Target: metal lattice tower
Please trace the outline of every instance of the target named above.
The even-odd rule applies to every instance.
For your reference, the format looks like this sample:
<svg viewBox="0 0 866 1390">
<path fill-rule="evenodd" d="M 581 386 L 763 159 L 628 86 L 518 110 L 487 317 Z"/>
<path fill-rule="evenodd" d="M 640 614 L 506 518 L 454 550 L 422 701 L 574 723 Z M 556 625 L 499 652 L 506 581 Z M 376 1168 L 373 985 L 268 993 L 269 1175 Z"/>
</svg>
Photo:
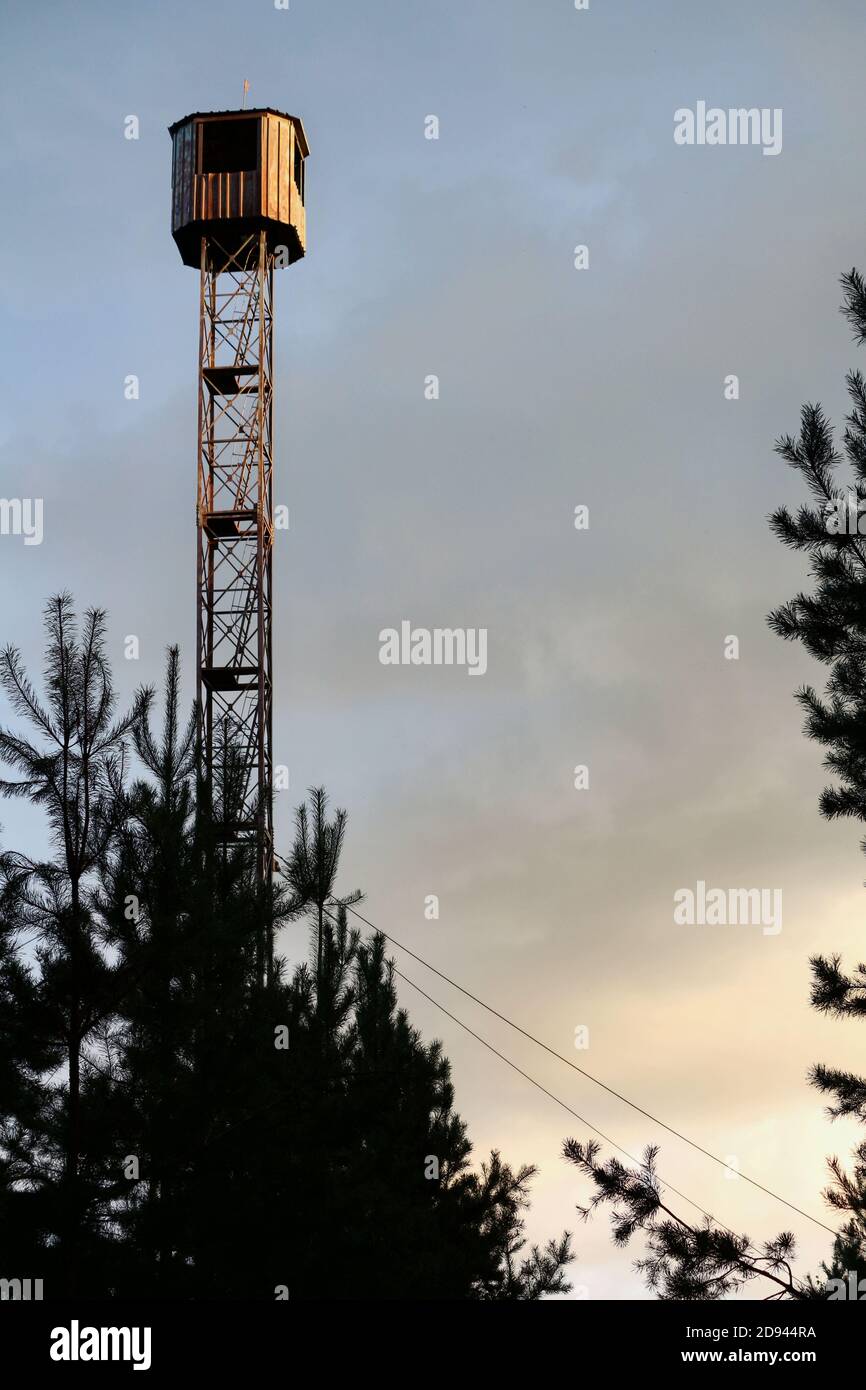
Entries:
<svg viewBox="0 0 866 1390">
<path fill-rule="evenodd" d="M 255 842 L 263 878 L 269 874 L 273 853 L 271 802 L 272 776 L 272 550 L 273 534 L 272 387 L 273 260 L 264 231 L 252 234 L 235 252 L 229 252 L 213 238 L 202 238 L 200 314 L 197 612 L 198 694 L 202 718 L 203 751 L 218 803 L 225 806 L 231 798 L 221 793 L 229 781 L 236 782 L 239 804 L 221 827 L 226 843 Z M 228 750 L 238 765 L 226 765 Z"/>
<path fill-rule="evenodd" d="M 172 232 L 185 264 L 200 269 L 197 534 L 197 683 L 203 756 L 215 806 L 233 808 L 218 824 L 221 844 L 254 846 L 261 881 L 268 882 L 273 868 L 272 643 L 273 451 L 273 271 L 300 258 L 305 252 L 304 165 L 309 151 L 301 120 L 270 109 L 194 114 L 173 125 Z"/>
</svg>

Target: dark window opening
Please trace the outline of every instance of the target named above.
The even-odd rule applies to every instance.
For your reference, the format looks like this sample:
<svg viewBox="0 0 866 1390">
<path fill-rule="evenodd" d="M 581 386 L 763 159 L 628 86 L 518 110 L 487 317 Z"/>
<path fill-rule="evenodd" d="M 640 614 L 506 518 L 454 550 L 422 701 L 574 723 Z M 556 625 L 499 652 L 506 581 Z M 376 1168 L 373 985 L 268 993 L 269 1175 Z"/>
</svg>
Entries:
<svg viewBox="0 0 866 1390">
<path fill-rule="evenodd" d="M 216 121 L 202 125 L 201 173 L 254 172 L 258 167 L 258 121 L 254 119 Z"/>
<path fill-rule="evenodd" d="M 296 137 L 294 144 L 294 181 L 303 202 L 304 196 L 304 160 Z"/>
</svg>

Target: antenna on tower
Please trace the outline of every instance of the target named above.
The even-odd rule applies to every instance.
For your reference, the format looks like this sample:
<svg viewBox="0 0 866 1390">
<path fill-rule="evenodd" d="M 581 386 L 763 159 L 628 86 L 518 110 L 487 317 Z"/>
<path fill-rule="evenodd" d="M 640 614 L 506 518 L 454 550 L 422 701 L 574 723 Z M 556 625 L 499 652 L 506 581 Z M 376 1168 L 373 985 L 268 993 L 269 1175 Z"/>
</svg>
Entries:
<svg viewBox="0 0 866 1390">
<path fill-rule="evenodd" d="M 246 79 L 244 79 L 243 84 L 243 88 L 242 109 L 245 109 L 246 105 L 246 100 L 250 85 L 249 81 Z"/>
</svg>

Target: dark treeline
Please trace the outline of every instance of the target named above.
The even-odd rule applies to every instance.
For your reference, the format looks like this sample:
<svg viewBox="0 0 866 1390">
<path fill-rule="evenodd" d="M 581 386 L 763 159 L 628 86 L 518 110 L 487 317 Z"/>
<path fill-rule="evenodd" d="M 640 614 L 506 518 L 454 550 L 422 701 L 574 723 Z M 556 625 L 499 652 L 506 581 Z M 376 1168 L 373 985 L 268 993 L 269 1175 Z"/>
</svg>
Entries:
<svg viewBox="0 0 866 1390">
<path fill-rule="evenodd" d="M 214 827 L 223 814 L 198 776 L 195 724 L 179 717 L 177 651 L 170 652 L 160 729 L 151 692 L 139 692 L 127 713 L 118 716 L 99 611 L 77 623 L 70 598 L 60 595 L 47 607 L 45 672 L 41 695 L 12 648 L 3 653 L 0 680 L 18 720 L 0 733 L 5 795 L 26 798 L 44 814 L 52 847 L 43 861 L 5 848 L 0 866 L 0 1276 L 44 1279 L 45 1297 L 533 1299 L 566 1289 L 569 1236 L 526 1250 L 522 1224 L 533 1167 L 511 1168 L 495 1151 L 478 1171 L 470 1165 L 470 1142 L 455 1105 L 448 1062 L 438 1043 L 424 1044 L 398 1003 L 382 936 L 364 940 L 350 926 L 336 883 L 346 816 L 330 815 L 321 790 L 298 813 L 284 873 L 265 902 L 246 852 L 217 848 Z M 264 924 L 304 929 L 310 920 L 311 961 L 289 973 L 278 958 L 264 985 L 260 971 Z"/>
</svg>

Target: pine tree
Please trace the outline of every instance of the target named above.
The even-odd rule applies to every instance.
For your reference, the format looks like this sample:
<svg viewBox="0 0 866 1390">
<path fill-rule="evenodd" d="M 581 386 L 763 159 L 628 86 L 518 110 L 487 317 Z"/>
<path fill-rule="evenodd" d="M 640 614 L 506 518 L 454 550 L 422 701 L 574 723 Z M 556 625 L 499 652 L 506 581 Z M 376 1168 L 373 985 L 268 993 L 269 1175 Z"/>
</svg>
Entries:
<svg viewBox="0 0 866 1390">
<path fill-rule="evenodd" d="M 0 750 L 26 777 L 13 791 L 46 808 L 59 853 L 44 864 L 7 850 L 0 863 L 0 1241 L 22 1269 L 39 1270 L 49 1296 L 208 1298 L 408 1298 L 533 1299 L 564 1290 L 569 1236 L 524 1254 L 523 1218 L 534 1168 L 511 1169 L 496 1153 L 475 1173 L 465 1127 L 455 1112 L 449 1065 L 438 1043 L 425 1044 L 398 1003 L 382 936 L 365 941 L 347 923 L 347 910 L 361 895 L 338 896 L 336 884 L 347 816 L 329 816 L 325 792 L 317 788 L 297 814 L 294 842 L 282 879 L 263 889 L 250 850 L 227 845 L 219 827 L 232 817 L 232 749 L 225 749 L 228 773 L 216 796 L 200 777 L 194 722 L 179 717 L 179 654 L 169 652 L 161 730 L 151 726 L 152 694 L 140 691 L 129 717 L 111 723 L 112 692 L 99 614 L 89 615 L 79 644 L 68 598 L 50 608 L 47 708 L 39 703 L 15 653 L 6 653 L 3 677 L 14 704 L 61 746 L 43 752 L 4 731 Z M 281 960 L 261 979 L 262 917 L 278 929 L 304 915 L 312 920 L 312 962 L 288 974 Z M 125 741 L 133 743 L 144 774 L 131 782 Z M 52 1074 L 65 1057 L 71 1086 L 58 1086 Z M 38 941 L 35 962 L 24 964 L 28 937 Z"/>
<path fill-rule="evenodd" d="M 168 656 L 162 733 L 157 736 L 146 719 L 136 727 L 135 746 L 149 777 L 133 784 L 99 901 L 104 942 L 117 956 L 116 975 L 121 982 L 110 1048 L 100 1060 L 114 1075 L 115 1170 L 132 1169 L 115 1219 L 123 1235 L 121 1289 L 152 1297 L 226 1296 L 219 1273 L 228 1256 L 237 1279 L 239 1246 L 214 1253 L 211 1230 L 221 1231 L 221 1207 L 240 1218 L 254 1179 L 249 1163 L 232 1153 L 231 1131 L 244 1123 L 248 1109 L 273 1103 L 263 1049 L 271 1007 L 261 985 L 262 889 L 257 880 L 251 846 L 227 846 L 218 829 L 236 812 L 225 778 L 214 812 L 210 793 L 199 776 L 194 714 L 184 728 L 179 715 L 179 655 L 173 648 Z M 273 893 L 268 904 L 270 920 L 278 925 L 286 913 L 285 899 Z"/>
<path fill-rule="evenodd" d="M 328 799 L 324 788 L 310 788 L 310 809 L 304 804 L 297 808 L 294 841 L 290 856 L 284 863 L 285 877 L 293 893 L 296 910 L 313 908 L 315 915 L 316 980 L 323 982 L 326 909 L 328 904 L 335 905 L 333 891 L 345 836 L 347 813 L 339 808 L 331 821 L 327 816 Z M 355 891 L 339 900 L 339 905 L 352 905 L 362 900 L 362 893 Z"/>
<path fill-rule="evenodd" d="M 688 1222 L 668 1203 L 656 1167 L 657 1147 L 647 1149 L 640 1167 L 630 1167 L 616 1158 L 601 1160 L 599 1143 L 567 1139 L 563 1156 L 581 1170 L 595 1188 L 590 1203 L 579 1211 L 584 1218 L 603 1205 L 610 1206 L 614 1242 L 625 1247 L 640 1231 L 646 1240 L 647 1254 L 635 1266 L 644 1276 L 648 1287 L 664 1299 L 709 1301 L 720 1298 L 747 1286 L 764 1286 L 766 1298 L 819 1299 L 851 1296 L 838 1290 L 851 1288 L 850 1277 L 866 1280 L 866 1142 L 857 1145 L 853 1172 L 849 1174 L 836 1156 L 828 1161 L 832 1182 L 823 1195 L 829 1208 L 848 1217 L 835 1239 L 831 1256 L 819 1276 L 797 1276 L 793 1269 L 796 1250 L 793 1236 L 788 1231 L 761 1245 L 728 1230 L 708 1216 L 699 1224 Z M 813 957 L 811 1006 L 838 1019 L 866 1017 L 866 966 L 860 963 L 852 977 L 841 971 L 839 958 Z M 836 1099 L 827 1109 L 830 1119 L 853 1115 L 866 1125 L 866 1077 L 820 1064 L 812 1068 L 809 1079 L 822 1092 Z"/>
<path fill-rule="evenodd" d="M 139 690 L 128 713 L 115 719 L 115 695 L 105 651 L 105 617 L 100 610 L 89 610 L 80 631 L 69 594 L 53 597 L 45 609 L 46 647 L 43 700 L 39 697 L 16 648 L 7 647 L 0 656 L 0 684 L 15 712 L 32 726 L 38 743 L 11 729 L 0 729 L 0 760 L 19 774 L 17 779 L 0 781 L 0 795 L 26 798 L 44 811 L 54 850 L 53 858 L 41 860 L 7 850 L 0 859 L 5 927 L 38 939 L 39 967 L 38 1009 L 43 1029 L 41 1046 L 48 1055 L 62 1039 L 67 1073 L 65 1092 L 54 1088 L 45 1101 L 42 1152 L 28 1180 L 45 1195 L 61 1181 L 47 1237 L 57 1237 L 61 1256 L 57 1263 L 70 1289 L 75 1289 L 89 1237 L 99 1235 L 90 1225 L 91 1175 L 81 1163 L 86 1153 L 86 1121 L 81 1073 L 82 1048 L 102 1020 L 111 989 L 111 969 L 96 944 L 91 889 L 122 815 L 122 792 L 129 737 L 145 713 L 151 696 Z M 7 972 L 7 1008 L 15 1009 L 27 992 L 22 976 Z"/>
<path fill-rule="evenodd" d="M 796 695 L 806 714 L 805 733 L 826 748 L 825 766 L 840 779 L 841 785 L 825 788 L 819 806 L 824 817 L 850 816 L 866 820 L 866 382 L 858 369 L 846 376 L 852 406 L 843 435 L 844 454 L 851 471 L 846 482 L 837 476 L 841 461 L 831 426 L 818 403 L 803 406 L 799 436 L 786 435 L 777 442 L 777 452 L 804 479 L 815 503 L 792 513 L 782 506 L 771 516 L 771 529 L 786 546 L 808 553 L 814 586 L 811 595 L 800 593 L 771 613 L 769 621 L 774 631 L 787 640 L 800 641 L 813 657 L 830 668 L 824 699 L 809 685 Z M 860 342 L 866 342 L 866 285 L 855 269 L 843 276 L 843 310 Z"/>
<path fill-rule="evenodd" d="M 46 1137 L 55 1131 L 56 1098 L 47 1078 L 63 1065 L 65 1052 L 55 1013 L 42 998 L 37 980 L 22 959 L 21 944 L 31 945 L 20 936 L 20 920 L 14 904 L 10 912 L 4 897 L 0 898 L 0 1248 L 10 1269 L 44 1269 L 48 1251 L 47 1239 L 53 1231 L 52 1200 L 57 1187 L 55 1153 L 46 1146 Z"/>
<path fill-rule="evenodd" d="M 854 1150 L 854 1170 L 850 1175 L 835 1156 L 829 1160 L 832 1183 L 823 1195 L 831 1209 L 848 1216 L 836 1239 L 830 1263 L 823 1266 L 824 1280 L 848 1280 L 852 1273 L 857 1280 L 866 1280 L 866 1140 Z M 866 1018 L 866 965 L 859 963 L 853 975 L 847 975 L 841 969 L 841 958 L 816 956 L 811 961 L 813 971 L 812 1004 L 819 1011 L 837 1019 Z M 866 1125 L 866 1077 L 818 1063 L 809 1074 L 813 1084 L 824 1094 L 835 1098 L 827 1107 L 829 1117 L 853 1116 Z"/>
<path fill-rule="evenodd" d="M 805 733 L 826 748 L 825 765 L 840 781 L 822 792 L 819 811 L 828 819 L 848 815 L 866 821 L 866 382 L 859 371 L 850 371 L 846 380 L 852 405 L 842 439 L 850 477 L 843 483 L 837 475 L 842 459 L 835 446 L 832 428 L 818 403 L 803 406 L 799 435 L 778 439 L 776 451 L 805 481 L 814 501 L 793 514 L 783 505 L 770 517 L 771 530 L 785 545 L 809 554 L 813 593 L 800 593 L 768 615 L 771 628 L 784 639 L 800 641 L 811 655 L 830 668 L 824 698 L 808 685 L 796 695 L 806 714 Z M 856 1147 L 854 1170 L 849 1175 L 836 1157 L 829 1160 L 832 1182 L 824 1197 L 831 1210 L 848 1214 L 821 1278 L 796 1277 L 791 1266 L 795 1252 L 793 1236 L 786 1232 L 762 1245 L 726 1230 L 708 1216 L 700 1225 L 689 1224 L 666 1203 L 656 1168 L 657 1148 L 649 1147 L 639 1168 L 630 1167 L 613 1158 L 601 1162 L 599 1144 L 568 1139 L 563 1154 L 589 1178 L 595 1190 L 584 1217 L 601 1205 L 611 1205 L 614 1241 L 624 1246 L 640 1231 L 646 1238 L 648 1253 L 638 1264 L 650 1288 L 664 1298 L 714 1300 L 756 1281 L 769 1289 L 768 1297 L 825 1298 L 832 1296 L 830 1281 L 866 1275 L 866 1142 Z M 843 974 L 839 957 L 813 957 L 812 1006 L 839 1019 L 866 1015 L 866 966 L 859 964 L 853 976 Z M 827 1108 L 830 1118 L 853 1114 L 866 1124 L 866 1077 L 819 1063 L 809 1074 L 813 1085 L 836 1100 Z M 842 277 L 843 311 L 859 344 L 866 342 L 866 283 L 856 269 Z"/>
<path fill-rule="evenodd" d="M 275 1066 L 289 1092 L 285 1103 L 271 1111 L 254 1147 L 260 1156 L 271 1148 L 275 1164 L 264 1185 L 280 1194 L 273 1207 L 285 1224 L 272 1226 L 271 1266 L 275 1285 L 288 1287 L 295 1298 L 535 1298 L 567 1288 L 562 1270 L 571 1257 L 568 1235 L 521 1260 L 522 1217 L 534 1168 L 514 1172 L 495 1153 L 479 1175 L 469 1169 L 470 1146 L 463 1123 L 454 1112 L 450 1067 L 438 1043 L 425 1045 L 397 1001 L 393 968 L 380 933 L 365 943 L 347 924 L 347 910 L 361 894 L 336 895 L 335 888 L 347 817 L 340 811 L 329 821 L 324 790 L 311 789 L 309 809 L 298 807 L 294 843 L 284 868 L 295 911 L 308 910 L 313 932 L 312 969 L 298 968 L 283 996 L 291 1048 L 273 1054 Z"/>
<path fill-rule="evenodd" d="M 787 640 L 797 640 L 829 670 L 824 698 L 811 687 L 802 688 L 797 697 L 806 714 L 805 733 L 825 748 L 824 766 L 839 780 L 821 793 L 819 805 L 823 817 L 866 819 L 866 382 L 860 370 L 851 370 L 846 379 L 851 406 L 842 435 L 843 457 L 835 446 L 833 430 L 819 404 L 803 407 L 799 437 L 785 436 L 776 443 L 779 454 L 805 480 L 815 505 L 800 507 L 795 517 L 783 506 L 772 515 L 771 528 L 785 545 L 808 554 L 814 591 L 808 596 L 801 593 L 769 615 L 772 629 Z M 835 1157 L 830 1163 L 833 1184 L 825 1195 L 831 1207 L 852 1217 L 836 1241 L 834 1268 L 842 1258 L 847 1269 L 866 1273 L 866 1242 L 863 1215 L 866 1204 L 866 1144 L 856 1149 L 854 1173 L 849 1177 Z M 866 1014 L 866 972 L 861 964 L 853 979 L 841 973 L 839 957 L 813 959 L 812 1005 L 820 1011 L 842 1019 Z M 866 1081 L 853 1074 L 818 1064 L 809 1075 L 820 1091 L 837 1096 L 828 1111 L 831 1118 L 852 1113 L 866 1123 Z M 866 283 L 856 268 L 842 276 L 843 312 L 859 345 L 866 343 Z M 846 479 L 839 477 L 843 458 L 849 471 Z"/>
</svg>

